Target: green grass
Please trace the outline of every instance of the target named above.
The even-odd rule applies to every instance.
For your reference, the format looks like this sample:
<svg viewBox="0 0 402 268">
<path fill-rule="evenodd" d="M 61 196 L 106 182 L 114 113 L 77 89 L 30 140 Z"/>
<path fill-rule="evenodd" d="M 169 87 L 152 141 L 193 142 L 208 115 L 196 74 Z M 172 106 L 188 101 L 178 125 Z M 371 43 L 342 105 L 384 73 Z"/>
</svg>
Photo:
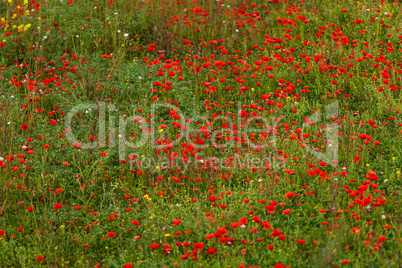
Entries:
<svg viewBox="0 0 402 268">
<path fill-rule="evenodd" d="M 112 1 L 0 0 L 0 267 L 345 267 L 399 267 L 402 261 L 401 170 L 402 163 L 401 76 L 402 26 L 400 1 L 255 1 Z"/>
</svg>

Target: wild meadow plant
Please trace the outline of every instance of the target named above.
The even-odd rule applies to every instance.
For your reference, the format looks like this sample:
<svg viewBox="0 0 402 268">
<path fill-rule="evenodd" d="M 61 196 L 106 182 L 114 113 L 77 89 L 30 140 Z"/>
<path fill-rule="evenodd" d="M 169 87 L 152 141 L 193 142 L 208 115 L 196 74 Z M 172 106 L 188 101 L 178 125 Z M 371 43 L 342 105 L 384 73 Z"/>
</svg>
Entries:
<svg viewBox="0 0 402 268">
<path fill-rule="evenodd" d="M 0 0 L 0 267 L 366 267 L 400 267 L 402 260 L 401 168 L 402 164 L 401 78 L 402 70 L 402 6 L 400 1 L 369 1 L 217 0 L 168 1 L 152 0 Z"/>
</svg>

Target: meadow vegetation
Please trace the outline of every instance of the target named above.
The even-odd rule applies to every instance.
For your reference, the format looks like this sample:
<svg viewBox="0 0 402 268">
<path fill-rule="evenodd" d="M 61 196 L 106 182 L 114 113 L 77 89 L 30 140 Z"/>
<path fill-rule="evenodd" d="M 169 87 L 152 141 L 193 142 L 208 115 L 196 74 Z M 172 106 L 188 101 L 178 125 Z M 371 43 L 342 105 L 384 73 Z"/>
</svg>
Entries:
<svg viewBox="0 0 402 268">
<path fill-rule="evenodd" d="M 209 0 L 0 0 L 0 267 L 349 267 L 402 267 L 401 169 L 402 165 L 402 83 L 402 5 L 400 1 L 236 0 L 219 1 Z"/>
</svg>

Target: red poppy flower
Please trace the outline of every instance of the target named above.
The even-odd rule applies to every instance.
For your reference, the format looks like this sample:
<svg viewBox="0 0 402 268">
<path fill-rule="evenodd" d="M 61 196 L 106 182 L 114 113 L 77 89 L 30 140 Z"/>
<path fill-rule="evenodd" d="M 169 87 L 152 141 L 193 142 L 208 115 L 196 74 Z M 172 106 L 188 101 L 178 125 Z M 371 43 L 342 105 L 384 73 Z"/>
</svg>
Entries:
<svg viewBox="0 0 402 268">
<path fill-rule="evenodd" d="M 206 253 L 209 254 L 213 254 L 217 253 L 216 248 L 214 247 L 210 248 L 209 248 Z"/>
<path fill-rule="evenodd" d="M 286 198 L 290 198 L 294 197 L 294 194 L 291 192 L 287 193 L 285 195 Z"/>
<path fill-rule="evenodd" d="M 178 219 L 177 220 L 173 220 L 172 222 L 174 226 L 178 225 L 182 222 Z"/>
<path fill-rule="evenodd" d="M 154 243 L 150 245 L 151 250 L 152 249 L 155 249 L 159 247 L 161 245 L 159 244 Z"/>
<path fill-rule="evenodd" d="M 299 238 L 297 242 L 300 244 L 304 244 L 305 242 L 305 240 L 300 239 Z"/>
<path fill-rule="evenodd" d="M 21 127 L 23 130 L 27 130 L 28 129 L 28 125 L 26 124 L 22 124 Z"/>
<path fill-rule="evenodd" d="M 107 235 L 110 239 L 110 237 L 115 237 L 116 235 L 116 233 L 110 232 L 109 231 Z"/>
<path fill-rule="evenodd" d="M 205 247 L 202 242 L 196 242 L 198 243 L 194 243 L 193 248 L 196 250 L 200 250 L 201 252 L 204 247 Z"/>
<path fill-rule="evenodd" d="M 291 209 L 287 209 L 283 211 L 283 215 L 286 215 L 290 213 L 291 211 Z"/>
<path fill-rule="evenodd" d="M 74 148 L 78 149 L 81 148 L 81 144 L 79 143 L 75 143 L 74 146 Z"/>
</svg>

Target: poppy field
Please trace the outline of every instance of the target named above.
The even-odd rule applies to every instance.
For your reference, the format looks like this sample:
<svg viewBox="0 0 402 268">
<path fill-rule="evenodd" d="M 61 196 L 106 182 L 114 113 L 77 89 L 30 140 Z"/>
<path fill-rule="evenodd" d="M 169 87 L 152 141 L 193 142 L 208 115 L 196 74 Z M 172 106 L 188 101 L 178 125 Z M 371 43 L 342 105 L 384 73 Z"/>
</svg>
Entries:
<svg viewBox="0 0 402 268">
<path fill-rule="evenodd" d="M 306 0 L 0 0 L 0 267 L 346 267 L 402 267 L 402 213 L 401 209 L 402 157 L 402 3 L 398 0 L 324 1 Z"/>
</svg>

